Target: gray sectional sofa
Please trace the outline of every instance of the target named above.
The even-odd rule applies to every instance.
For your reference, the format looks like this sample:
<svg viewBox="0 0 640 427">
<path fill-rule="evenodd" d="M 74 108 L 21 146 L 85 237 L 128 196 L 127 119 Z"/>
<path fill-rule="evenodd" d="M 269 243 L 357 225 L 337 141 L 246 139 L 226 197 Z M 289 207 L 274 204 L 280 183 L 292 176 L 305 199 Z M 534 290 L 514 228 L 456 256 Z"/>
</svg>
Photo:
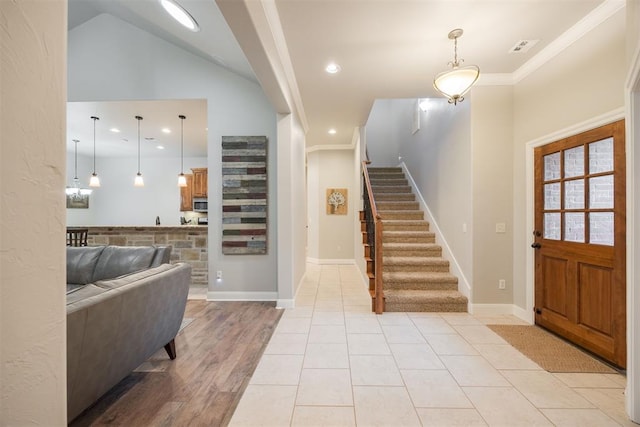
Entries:
<svg viewBox="0 0 640 427">
<path fill-rule="evenodd" d="M 133 247 L 99 246 L 95 247 L 67 247 L 67 395 L 68 421 L 72 420 L 157 351 L 164 347 L 172 360 L 176 356 L 174 340 L 183 319 L 191 276 L 191 267 L 187 264 L 168 264 L 171 247 Z"/>
</svg>

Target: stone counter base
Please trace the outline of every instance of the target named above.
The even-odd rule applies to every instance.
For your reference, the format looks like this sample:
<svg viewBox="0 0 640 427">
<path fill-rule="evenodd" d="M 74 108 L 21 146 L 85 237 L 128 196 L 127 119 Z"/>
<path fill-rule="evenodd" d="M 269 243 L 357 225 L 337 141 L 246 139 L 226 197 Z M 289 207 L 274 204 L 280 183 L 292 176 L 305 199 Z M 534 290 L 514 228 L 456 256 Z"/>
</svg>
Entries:
<svg viewBox="0 0 640 427">
<path fill-rule="evenodd" d="M 208 285 L 208 230 L 206 226 L 162 227 L 88 227 L 89 231 L 87 242 L 89 246 L 109 245 L 128 246 L 172 245 L 171 263 L 184 262 L 192 265 L 192 273 L 191 284 L 196 285 Z"/>
</svg>

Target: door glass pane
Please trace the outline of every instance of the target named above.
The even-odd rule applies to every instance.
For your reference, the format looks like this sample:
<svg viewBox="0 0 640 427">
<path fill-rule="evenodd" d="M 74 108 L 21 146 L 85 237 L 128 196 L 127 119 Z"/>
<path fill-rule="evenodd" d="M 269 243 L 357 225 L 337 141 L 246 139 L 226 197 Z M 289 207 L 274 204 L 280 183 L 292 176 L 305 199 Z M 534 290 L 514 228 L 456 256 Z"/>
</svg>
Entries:
<svg viewBox="0 0 640 427">
<path fill-rule="evenodd" d="M 589 207 L 593 209 L 603 208 L 604 209 L 612 209 L 614 205 L 614 180 L 613 175 L 607 175 L 605 176 L 595 177 L 589 179 Z"/>
<path fill-rule="evenodd" d="M 545 239 L 560 240 L 561 236 L 561 213 L 544 213 L 544 228 L 543 235 Z"/>
<path fill-rule="evenodd" d="M 580 146 L 564 151 L 564 174 L 565 178 L 580 176 L 584 175 L 584 146 Z"/>
<path fill-rule="evenodd" d="M 589 174 L 613 171 L 613 137 L 609 138 L 589 144 Z"/>
<path fill-rule="evenodd" d="M 590 213 L 589 217 L 590 229 L 590 243 L 613 246 L 614 242 L 614 216 L 613 212 L 599 212 L 597 213 Z"/>
<path fill-rule="evenodd" d="M 546 181 L 560 179 L 560 152 L 555 153 L 544 156 L 544 180 Z"/>
<path fill-rule="evenodd" d="M 544 209 L 547 210 L 560 209 L 560 183 L 553 183 L 549 184 L 544 184 Z"/>
<path fill-rule="evenodd" d="M 585 242 L 585 217 L 584 213 L 565 213 L 565 241 L 580 242 Z"/>
<path fill-rule="evenodd" d="M 564 185 L 565 190 L 564 209 L 584 209 L 584 180 L 582 179 L 577 180 L 565 181 Z"/>
</svg>

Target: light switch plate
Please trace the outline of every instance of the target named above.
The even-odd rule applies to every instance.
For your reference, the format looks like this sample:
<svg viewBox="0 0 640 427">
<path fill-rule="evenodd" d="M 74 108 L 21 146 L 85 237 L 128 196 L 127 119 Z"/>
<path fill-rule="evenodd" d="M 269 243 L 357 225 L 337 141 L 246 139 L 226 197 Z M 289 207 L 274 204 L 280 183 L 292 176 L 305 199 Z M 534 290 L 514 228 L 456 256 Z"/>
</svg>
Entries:
<svg viewBox="0 0 640 427">
<path fill-rule="evenodd" d="M 506 233 L 506 223 L 496 223 L 495 229 L 496 233 Z"/>
</svg>

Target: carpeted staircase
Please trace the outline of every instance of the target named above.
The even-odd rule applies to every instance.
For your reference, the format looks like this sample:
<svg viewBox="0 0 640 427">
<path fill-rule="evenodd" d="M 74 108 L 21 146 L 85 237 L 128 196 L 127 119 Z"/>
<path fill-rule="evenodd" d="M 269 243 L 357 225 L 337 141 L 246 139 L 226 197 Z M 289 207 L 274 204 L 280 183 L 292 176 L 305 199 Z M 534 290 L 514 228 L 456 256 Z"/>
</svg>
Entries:
<svg viewBox="0 0 640 427">
<path fill-rule="evenodd" d="M 383 277 L 386 312 L 467 312 L 467 298 L 458 291 L 458 278 L 449 272 L 449 262 L 442 258 L 442 248 L 435 243 L 435 234 L 429 230 L 429 223 L 424 220 L 424 216 L 401 168 L 368 168 L 370 180 L 378 212 L 382 218 L 383 228 Z"/>
</svg>

